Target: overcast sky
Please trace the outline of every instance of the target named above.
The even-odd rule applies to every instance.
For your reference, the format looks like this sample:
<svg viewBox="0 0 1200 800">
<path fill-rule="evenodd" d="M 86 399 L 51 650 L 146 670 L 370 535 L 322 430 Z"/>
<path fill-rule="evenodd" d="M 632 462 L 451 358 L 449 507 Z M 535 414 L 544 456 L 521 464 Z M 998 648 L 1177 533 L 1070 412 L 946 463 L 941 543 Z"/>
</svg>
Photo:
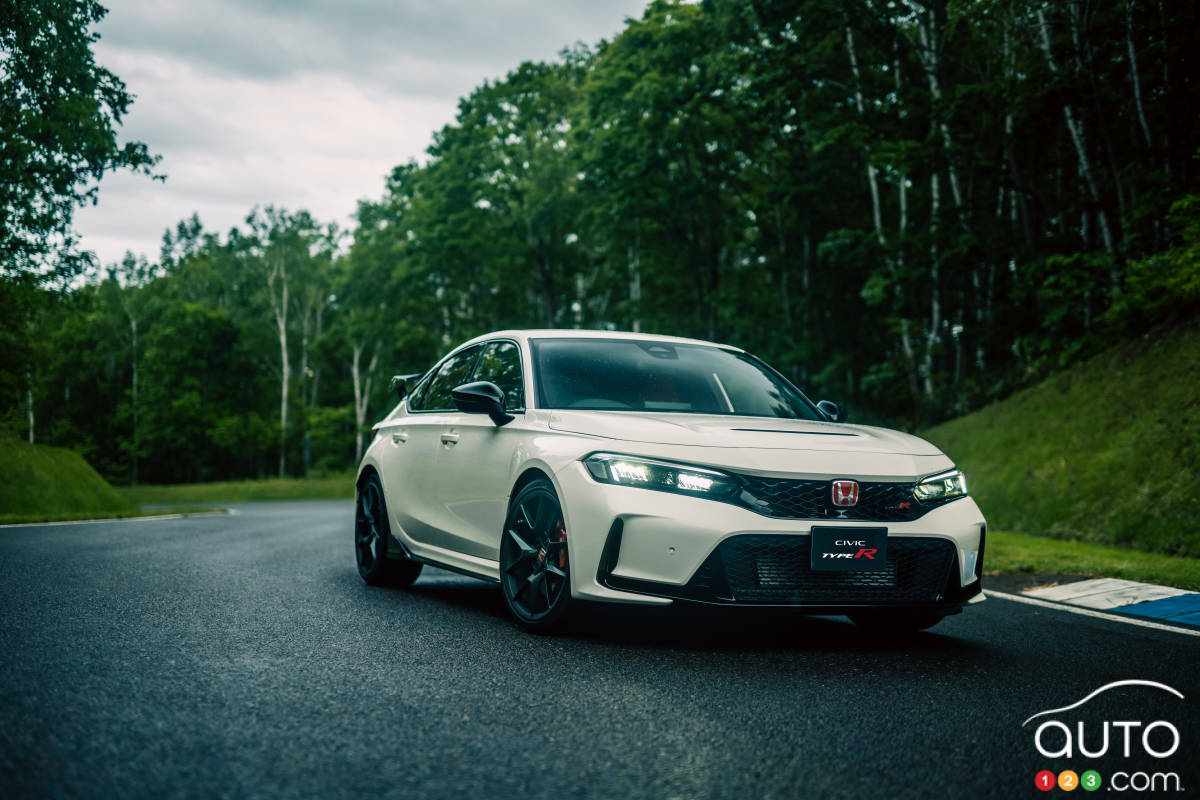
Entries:
<svg viewBox="0 0 1200 800">
<path fill-rule="evenodd" d="M 83 248 L 93 250 L 102 264 L 118 261 L 127 249 L 157 260 L 163 230 L 197 211 L 206 229 L 224 234 L 257 204 L 309 209 L 319 220 L 349 224 L 358 199 L 380 197 L 386 175 L 394 165 L 423 156 L 433 132 L 453 120 L 458 99 L 486 80 L 501 77 L 524 60 L 552 60 L 560 49 L 579 40 L 590 44 L 621 31 L 626 17 L 639 16 L 647 0 L 336 0 L 328 3 L 315 0 L 109 0 L 109 14 L 98 27 L 97 62 L 119 75 L 136 98 L 121 131 L 123 138 L 143 141 L 163 158 L 157 170 L 168 175 L 165 184 L 126 174 L 109 175 L 100 184 L 99 205 L 81 209 L 75 217 Z"/>
</svg>

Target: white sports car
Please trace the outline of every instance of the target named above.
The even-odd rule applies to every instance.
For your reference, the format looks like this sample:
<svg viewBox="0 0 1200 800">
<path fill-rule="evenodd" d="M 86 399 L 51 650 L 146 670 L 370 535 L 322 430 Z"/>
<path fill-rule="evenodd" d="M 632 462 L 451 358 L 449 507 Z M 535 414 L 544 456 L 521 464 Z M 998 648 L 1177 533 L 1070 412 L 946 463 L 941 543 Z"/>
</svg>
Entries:
<svg viewBox="0 0 1200 800">
<path fill-rule="evenodd" d="M 573 602 L 582 600 L 654 605 L 684 602 L 737 606 L 790 606 L 809 613 L 846 614 L 863 626 L 919 630 L 980 600 L 985 521 L 952 461 L 924 440 L 897 431 L 845 423 L 833 402 L 813 403 L 768 365 L 735 347 L 672 337 L 593 331 L 544 330 L 495 332 L 460 345 L 425 374 L 392 379 L 401 401 L 379 424 L 358 471 L 355 549 L 359 572 L 369 584 L 409 585 L 425 563 L 498 583 L 514 618 L 529 630 L 544 631 L 562 624 Z"/>
</svg>

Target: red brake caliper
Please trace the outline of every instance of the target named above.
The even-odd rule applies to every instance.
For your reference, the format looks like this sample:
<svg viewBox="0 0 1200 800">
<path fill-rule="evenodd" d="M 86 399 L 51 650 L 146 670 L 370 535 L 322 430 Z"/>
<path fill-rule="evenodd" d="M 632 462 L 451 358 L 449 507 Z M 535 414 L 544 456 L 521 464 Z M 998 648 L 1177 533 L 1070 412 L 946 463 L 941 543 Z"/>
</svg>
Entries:
<svg viewBox="0 0 1200 800">
<path fill-rule="evenodd" d="M 554 534 L 556 541 L 565 542 L 566 540 L 565 522 L 560 520 Z M 558 560 L 558 565 L 560 569 L 566 569 L 568 561 L 567 550 L 565 547 L 560 549 Z"/>
</svg>

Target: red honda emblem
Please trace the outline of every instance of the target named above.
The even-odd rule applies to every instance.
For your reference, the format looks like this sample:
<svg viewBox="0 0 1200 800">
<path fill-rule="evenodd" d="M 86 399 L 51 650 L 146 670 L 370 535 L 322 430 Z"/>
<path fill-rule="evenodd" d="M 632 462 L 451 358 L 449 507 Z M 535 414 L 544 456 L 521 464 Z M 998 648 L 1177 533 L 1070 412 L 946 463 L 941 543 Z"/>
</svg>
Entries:
<svg viewBox="0 0 1200 800">
<path fill-rule="evenodd" d="M 859 487 L 858 483 L 852 480 L 835 480 L 832 485 L 832 500 L 834 505 L 841 507 L 851 507 L 857 504 L 859 496 Z"/>
</svg>

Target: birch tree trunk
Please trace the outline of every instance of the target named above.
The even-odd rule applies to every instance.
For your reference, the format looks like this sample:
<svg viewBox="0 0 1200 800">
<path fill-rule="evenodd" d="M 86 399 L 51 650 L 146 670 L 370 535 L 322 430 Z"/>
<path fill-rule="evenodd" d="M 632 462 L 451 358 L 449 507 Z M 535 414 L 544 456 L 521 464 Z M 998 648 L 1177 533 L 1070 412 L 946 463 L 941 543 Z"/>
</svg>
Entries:
<svg viewBox="0 0 1200 800">
<path fill-rule="evenodd" d="M 928 22 L 922 14 L 918 16 L 918 33 L 922 49 L 921 57 L 935 111 L 933 118 L 938 122 L 932 123 L 940 133 L 944 150 L 951 193 L 956 210 L 962 211 L 963 206 L 963 198 L 955 166 L 952 157 L 952 138 L 949 126 L 942 115 L 940 109 L 942 94 L 939 77 L 940 57 L 937 35 L 935 11 L 927 8 Z"/>
<path fill-rule="evenodd" d="M 1012 207 L 1015 213 L 1017 204 L 1020 204 L 1020 217 L 1023 237 L 1026 248 L 1032 248 L 1035 240 L 1032 227 L 1032 221 L 1028 207 L 1027 190 L 1022 180 L 1015 156 L 1013 144 L 1014 118 L 1010 111 L 1005 118 L 1004 152 L 1006 164 L 1011 175 L 1015 191 L 1013 192 Z"/>
<path fill-rule="evenodd" d="M 272 260 L 272 266 L 268 276 L 268 292 L 277 328 L 280 350 L 280 426 L 278 471 L 281 478 L 286 475 L 286 450 L 288 415 L 288 395 L 290 379 L 290 363 L 288 353 L 287 330 L 288 303 L 289 299 L 287 270 L 282 256 L 276 253 Z M 276 283 L 280 286 L 279 294 L 276 294 Z"/>
<path fill-rule="evenodd" d="M 1153 152 L 1153 142 L 1143 105 L 1140 77 L 1138 67 L 1137 54 L 1133 39 L 1133 12 L 1134 0 L 1127 0 L 1125 9 L 1126 33 L 1126 40 L 1129 57 L 1131 81 L 1135 100 L 1135 105 L 1140 125 L 1147 147 Z"/>
<path fill-rule="evenodd" d="M 1116 194 L 1119 223 L 1122 229 L 1127 225 L 1126 192 L 1119 168 L 1114 155 L 1115 151 L 1106 121 L 1108 117 L 1105 113 L 1100 98 L 1091 46 L 1090 37 L 1081 37 L 1081 28 L 1086 28 L 1086 21 L 1081 21 L 1080 0 L 1073 0 L 1069 6 L 1070 27 L 1074 49 L 1074 58 L 1079 74 L 1087 76 L 1096 113 L 1096 124 L 1103 153 L 1107 159 Z M 1086 18 L 1087 9 L 1083 12 Z"/>
<path fill-rule="evenodd" d="M 933 369 L 933 351 L 939 337 L 938 333 L 941 322 L 941 311 L 939 290 L 940 274 L 940 256 L 937 242 L 940 208 L 940 188 L 938 173 L 935 169 L 930 176 L 930 195 L 931 199 L 930 226 L 931 241 L 930 246 L 930 312 L 929 327 L 926 334 L 922 368 L 924 390 L 927 400 L 932 401 L 934 397 L 934 388 L 932 379 Z"/>
<path fill-rule="evenodd" d="M 886 264 L 893 278 L 893 285 L 899 313 L 901 330 L 901 352 L 904 359 L 911 393 L 915 408 L 920 406 L 920 395 L 917 379 L 915 357 L 910 339 L 910 322 L 904 314 L 903 303 L 903 290 L 895 259 L 885 254 Z M 871 161 L 869 148 L 864 147 L 868 184 L 872 202 L 872 215 L 877 242 L 886 254 L 887 242 L 883 222 L 877 169 Z M 847 21 L 845 27 L 847 50 L 855 83 L 855 104 L 860 118 L 865 119 L 865 106 L 862 88 L 861 74 L 856 54 L 852 29 Z M 907 180 L 901 179 L 902 188 Z M 903 219 L 906 225 L 906 211 Z"/>
<path fill-rule="evenodd" d="M 1074 111 L 1069 102 L 1063 101 L 1063 112 L 1068 130 L 1077 154 L 1079 174 L 1083 177 L 1089 197 L 1095 206 L 1102 239 L 1107 252 L 1115 258 L 1116 254 L 1115 244 L 1106 213 L 1100 204 L 1099 192 L 1094 177 L 1087 151 L 1082 122 L 1076 119 Z M 1059 74 L 1059 68 L 1054 58 L 1048 26 L 1043 8 L 1038 7 L 1037 12 L 1041 37 L 1041 46 L 1052 74 Z M 1112 276 L 1115 289 L 1117 284 L 1115 271 Z"/>
<path fill-rule="evenodd" d="M 378 364 L 378 347 L 372 345 L 373 354 L 366 368 L 366 376 L 363 375 L 360 367 L 362 354 L 365 346 L 360 342 L 355 342 L 352 347 L 352 361 L 351 366 L 354 396 L 356 440 L 355 463 L 361 461 L 363 451 L 364 437 L 363 429 L 365 424 L 373 376 Z"/>
<path fill-rule="evenodd" d="M 880 194 L 878 184 L 877 169 L 871 161 L 869 149 L 864 146 L 864 152 L 869 189 L 872 202 L 872 218 L 878 244 L 886 249 L 886 238 L 883 225 Z M 846 24 L 845 28 L 847 49 L 855 84 L 855 103 L 860 119 L 865 119 L 865 106 L 862 88 L 861 74 L 855 50 L 853 34 L 850 25 Z"/>
<path fill-rule="evenodd" d="M 133 429 L 132 434 L 132 485 L 138 485 L 138 457 L 139 435 L 139 368 L 137 319 L 128 309 L 126 312 L 130 322 L 131 332 L 132 357 L 131 362 L 131 393 Z"/>
<path fill-rule="evenodd" d="M 1011 108 L 1005 114 L 1003 144 L 1006 164 L 1011 176 L 1013 190 L 1009 192 L 1011 216 L 1009 221 L 1014 224 L 1017 220 L 1018 202 L 1020 207 L 1020 218 L 1025 247 L 1030 250 L 1035 242 L 1028 202 L 1028 190 L 1023 182 L 1016 159 L 1013 144 L 1015 123 Z M 1009 21 L 1006 19 L 1003 26 L 1003 67 L 1010 76 L 1016 73 L 1016 69 L 1011 46 Z M 1010 253 L 1009 264 L 1015 264 L 1015 258 Z M 994 263 L 990 268 L 990 275 L 994 275 Z M 987 304 L 990 310 L 990 287 Z"/>
<path fill-rule="evenodd" d="M 970 226 L 971 208 L 967 206 L 961 190 L 953 157 L 953 140 L 949 125 L 941 113 L 940 106 L 942 95 L 939 76 L 941 66 L 939 36 L 936 11 L 931 8 L 928 12 L 928 23 L 923 17 L 919 18 L 918 31 L 923 51 L 922 59 L 935 111 L 931 127 L 935 126 L 940 133 L 945 156 L 949 184 L 956 214 L 960 224 Z M 940 262 L 935 238 L 931 248 L 931 277 L 930 328 L 927 334 L 924 365 L 926 396 L 933 400 L 932 369 L 933 347 L 940 338 L 939 329 L 942 319 L 939 290 Z M 939 187 L 936 172 L 931 181 L 931 234 L 936 234 L 940 200 L 938 191 Z M 977 322 L 983 322 L 978 311 L 982 302 L 978 288 L 980 284 L 980 265 L 974 262 L 971 267 L 971 284 L 977 289 L 975 299 Z M 961 334 L 955 334 L 956 356 L 954 384 L 961 378 Z M 960 313 L 965 313 L 965 309 L 959 308 Z M 957 324 L 954 330 L 962 330 Z M 1011 145 L 1007 152 L 1011 155 Z"/>
<path fill-rule="evenodd" d="M 318 391 L 320 376 L 320 361 L 318 360 L 313 370 L 313 375 L 310 389 L 309 406 L 315 406 L 318 404 L 319 395 Z M 322 321 L 323 315 L 323 311 L 328 301 L 324 300 L 317 305 L 316 312 L 315 334 L 314 338 L 319 341 L 323 330 Z"/>
<path fill-rule="evenodd" d="M 310 337 L 310 330 L 313 312 L 313 307 L 309 304 L 304 307 L 301 317 L 301 332 L 300 357 L 298 375 L 302 385 L 309 375 L 309 367 L 308 356 Z M 304 398 L 304 392 L 300 390 L 300 399 L 303 404 Z"/>
<path fill-rule="evenodd" d="M 1162 129 L 1163 147 L 1163 157 L 1164 173 L 1168 179 L 1168 185 L 1171 185 L 1171 170 L 1169 125 L 1164 125 Z M 1168 19 L 1164 7 L 1163 0 L 1158 0 L 1158 5 L 1161 34 L 1161 41 L 1163 49 L 1170 52 Z M 1170 75 L 1170 59 L 1162 57 L 1162 87 L 1172 87 Z M 1164 96 L 1166 102 L 1171 103 L 1169 94 Z"/>
</svg>

